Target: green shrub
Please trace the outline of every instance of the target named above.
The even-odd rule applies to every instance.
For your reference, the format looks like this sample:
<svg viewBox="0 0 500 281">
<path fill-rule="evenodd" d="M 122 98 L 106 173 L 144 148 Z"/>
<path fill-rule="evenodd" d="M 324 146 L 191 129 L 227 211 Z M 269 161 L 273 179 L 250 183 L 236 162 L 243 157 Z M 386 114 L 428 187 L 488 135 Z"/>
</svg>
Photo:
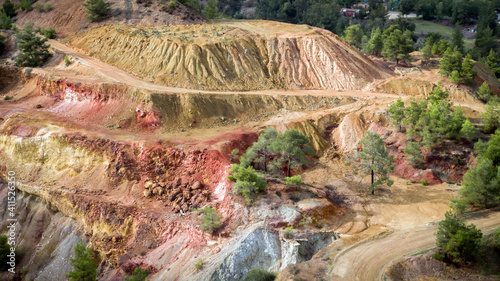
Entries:
<svg viewBox="0 0 500 281">
<path fill-rule="evenodd" d="M 491 243 L 492 246 L 500 250 L 500 228 L 497 228 L 494 233 L 493 236 Z"/>
<path fill-rule="evenodd" d="M 413 167 L 418 168 L 422 168 L 424 164 L 424 158 L 421 152 L 420 151 L 420 144 L 415 142 L 408 142 L 405 148 L 404 147 L 404 151 L 408 156 L 408 161 Z"/>
<path fill-rule="evenodd" d="M 168 7 L 170 11 L 173 11 L 176 7 L 176 3 L 174 1 L 170 1 L 168 4 Z"/>
<path fill-rule="evenodd" d="M 195 269 L 200 270 L 203 268 L 204 260 L 200 258 L 196 264 L 195 262 Z"/>
<path fill-rule="evenodd" d="M 206 207 L 204 208 L 199 210 L 200 213 L 204 213 L 201 226 L 203 231 L 205 231 L 210 234 L 213 234 L 214 231 L 222 225 L 222 215 L 218 214 L 217 210 L 215 208 L 211 207 Z"/>
<path fill-rule="evenodd" d="M 4 13 L 0 13 L 0 29 L 2 29 L 7 30 L 12 28 L 12 22 L 11 18 Z"/>
<path fill-rule="evenodd" d="M 291 239 L 293 237 L 292 233 L 294 228 L 292 227 L 294 226 L 290 226 L 286 227 L 283 231 L 284 237 L 288 239 Z"/>
<path fill-rule="evenodd" d="M 479 248 L 482 235 L 481 231 L 476 229 L 474 224 L 466 225 L 464 220 L 458 218 L 456 214 L 449 211 L 445 215 L 445 219 L 440 222 L 436 236 L 437 237 L 436 242 L 437 247 L 445 253 L 445 254 L 452 262 L 457 263 L 463 262 L 469 259 Z"/>
<path fill-rule="evenodd" d="M 433 255 L 433 256 L 436 260 L 443 261 L 445 257 L 443 257 L 445 256 L 439 253 L 440 252 L 435 252 Z"/>
<path fill-rule="evenodd" d="M 234 186 L 233 190 L 236 194 L 241 195 L 248 199 L 254 196 L 265 189 L 267 183 L 264 178 L 258 176 L 254 168 L 249 166 L 250 167 L 245 167 L 239 164 L 233 164 L 229 172 L 229 173 L 233 175 L 228 176 L 228 179 L 236 182 Z"/>
<path fill-rule="evenodd" d="M 244 278 L 243 281 L 271 281 L 275 280 L 276 276 L 276 274 L 259 268 L 252 268 L 247 274 Z"/>
<path fill-rule="evenodd" d="M 100 21 L 104 19 L 108 16 L 109 12 L 109 4 L 105 2 L 102 0 L 88 0 L 82 4 L 87 10 L 87 19 L 91 22 L 95 22 Z"/>
<path fill-rule="evenodd" d="M 71 63 L 71 61 L 68 55 L 65 55 L 64 60 L 66 66 L 69 66 Z"/>
<path fill-rule="evenodd" d="M 40 34 L 49 39 L 55 39 L 56 37 L 56 32 L 54 28 L 52 27 L 51 27 L 47 29 L 42 29 L 40 30 Z"/>
<path fill-rule="evenodd" d="M 147 276 L 151 273 L 146 269 L 144 269 L 140 267 L 136 267 L 132 273 L 132 275 L 124 278 L 124 281 L 145 281 Z"/>
<path fill-rule="evenodd" d="M 302 183 L 302 180 L 301 175 L 294 175 L 296 176 L 289 177 L 285 177 L 286 183 L 288 185 L 298 185 Z"/>
<path fill-rule="evenodd" d="M 74 269 L 67 274 L 66 275 L 70 281 L 78 281 L 83 280 L 88 281 L 92 281 L 96 280 L 97 276 L 97 264 L 93 262 L 92 250 L 86 246 L 83 240 L 79 239 L 75 247 L 75 254 L 74 258 L 71 258 L 70 263 Z"/>
<path fill-rule="evenodd" d="M 51 55 L 48 50 L 49 46 L 46 39 L 39 38 L 34 32 L 31 25 L 29 24 L 17 33 L 16 41 L 18 45 L 18 49 L 21 51 L 16 60 L 16 65 L 20 66 L 29 67 L 37 67 L 43 65 Z"/>
<path fill-rule="evenodd" d="M 20 3 L 20 9 L 24 11 L 29 11 L 33 10 L 32 4 L 32 0 L 21 0 Z"/>
<path fill-rule="evenodd" d="M 48 3 L 43 4 L 43 10 L 44 12 L 48 12 L 48 11 L 52 10 L 53 7 L 51 3 L 50 2 L 46 2 Z"/>
<path fill-rule="evenodd" d="M 11 100 L 14 98 L 11 96 L 5 96 L 4 99 L 4 100 L 8 101 L 6 100 Z"/>
<path fill-rule="evenodd" d="M 429 185 L 428 184 L 427 180 L 424 178 L 421 179 L 421 184 L 425 186 Z"/>
</svg>

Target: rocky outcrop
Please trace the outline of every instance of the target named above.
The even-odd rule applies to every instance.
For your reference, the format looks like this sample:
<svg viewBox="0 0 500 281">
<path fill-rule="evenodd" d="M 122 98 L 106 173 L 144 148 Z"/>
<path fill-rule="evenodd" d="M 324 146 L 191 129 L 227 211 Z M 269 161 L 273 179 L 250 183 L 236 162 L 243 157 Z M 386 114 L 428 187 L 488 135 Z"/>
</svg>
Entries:
<svg viewBox="0 0 500 281">
<path fill-rule="evenodd" d="M 324 30 L 303 25 L 301 26 L 264 21 L 245 21 L 238 22 L 198 26 L 167 26 L 160 28 L 134 27 L 113 25 L 95 28 L 67 38 L 68 43 L 100 59 L 146 79 L 174 87 L 210 90 L 255 90 L 279 88 L 288 89 L 323 89 L 346 90 L 361 89 L 374 80 L 389 77 L 390 72 L 347 44 L 332 33 Z M 130 54 L 122 57 L 123 53 Z"/>
<path fill-rule="evenodd" d="M 269 271 L 278 272 L 284 269 L 288 265 L 310 260 L 316 252 L 332 243 L 335 240 L 339 238 L 337 232 L 320 232 L 310 235 L 305 238 L 298 240 L 290 240 L 281 237 L 274 231 L 261 228 L 257 228 L 243 237 L 233 246 L 231 251 L 212 275 L 210 281 L 231 281 L 242 280 L 251 268 L 262 268 Z"/>
</svg>

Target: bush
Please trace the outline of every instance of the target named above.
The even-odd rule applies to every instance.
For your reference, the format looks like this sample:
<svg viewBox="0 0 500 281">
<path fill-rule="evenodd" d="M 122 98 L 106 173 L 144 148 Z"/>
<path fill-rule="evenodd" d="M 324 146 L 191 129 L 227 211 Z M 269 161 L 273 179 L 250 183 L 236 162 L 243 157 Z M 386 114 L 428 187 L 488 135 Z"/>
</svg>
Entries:
<svg viewBox="0 0 500 281">
<path fill-rule="evenodd" d="M 424 158 L 421 152 L 420 151 L 420 144 L 419 144 L 415 142 L 408 142 L 404 150 L 404 151 L 408 156 L 408 161 L 413 167 L 418 168 L 422 168 L 424 164 Z"/>
<path fill-rule="evenodd" d="M 194 264 L 196 265 L 194 265 L 197 270 L 201 270 L 203 267 L 204 260 L 200 258 L 197 263 Z"/>
<path fill-rule="evenodd" d="M 173 11 L 176 7 L 176 3 L 174 1 L 170 1 L 168 4 L 168 7 L 170 11 Z"/>
<path fill-rule="evenodd" d="M 244 278 L 243 281 L 271 281 L 275 280 L 276 276 L 276 274 L 259 268 L 252 268 L 247 274 Z"/>
<path fill-rule="evenodd" d="M 88 0 L 82 4 L 87 10 L 87 19 L 91 22 L 95 22 L 100 21 L 104 19 L 108 16 L 109 12 L 109 4 L 105 2 L 102 0 Z"/>
<path fill-rule="evenodd" d="M 283 230 L 284 236 L 285 238 L 290 239 L 294 236 L 292 234 L 293 230 L 293 226 L 289 226 L 287 227 Z"/>
<path fill-rule="evenodd" d="M 32 4 L 32 0 L 21 0 L 20 3 L 20 9 L 24 11 L 29 11 L 33 10 Z"/>
<path fill-rule="evenodd" d="M 491 245 L 495 248 L 500 250 L 500 228 L 497 228 L 494 233 L 493 236 L 491 243 Z"/>
<path fill-rule="evenodd" d="M 97 274 L 97 264 L 92 261 L 92 251 L 89 247 L 88 249 L 83 241 L 80 238 L 75 247 L 75 254 L 74 258 L 71 258 L 70 263 L 74 270 L 65 275 L 72 281 L 81 281 L 79 280 L 91 281 L 96 280 Z"/>
<path fill-rule="evenodd" d="M 7 30 L 12 28 L 12 22 L 11 18 L 4 13 L 0 13 L 0 29 L 2 29 Z"/>
<path fill-rule="evenodd" d="M 140 267 L 136 267 L 132 273 L 132 275 L 124 278 L 124 281 L 145 281 L 147 276 L 151 273 L 147 270 Z"/>
<path fill-rule="evenodd" d="M 245 167 L 239 164 L 233 164 L 229 171 L 232 175 L 228 176 L 228 179 L 236 182 L 234 186 L 233 190 L 236 194 L 244 196 L 245 198 L 249 198 L 254 196 L 260 192 L 264 190 L 267 185 L 265 179 L 257 175 L 256 171 L 251 167 Z"/>
<path fill-rule="evenodd" d="M 51 3 L 50 2 L 46 2 L 48 3 L 43 4 L 42 9 L 44 12 L 48 12 L 48 11 L 52 10 L 53 7 Z"/>
<path fill-rule="evenodd" d="M 302 180 L 301 175 L 294 175 L 296 176 L 289 177 L 285 177 L 286 183 L 288 185 L 298 185 L 302 183 Z"/>
<path fill-rule="evenodd" d="M 222 222 L 222 215 L 218 214 L 215 208 L 211 207 L 206 207 L 204 208 L 199 210 L 200 212 L 204 214 L 201 227 L 203 231 L 205 231 L 210 234 L 213 234 L 214 231 L 221 226 Z"/>
<path fill-rule="evenodd" d="M 436 243 L 438 248 L 444 251 L 445 256 L 449 258 L 452 262 L 457 263 L 463 262 L 471 258 L 474 253 L 476 253 L 479 247 L 482 235 L 481 231 L 476 229 L 474 224 L 466 225 L 464 220 L 459 219 L 457 215 L 448 211 L 445 215 L 445 219 L 440 222 L 436 236 L 437 236 Z"/>
<path fill-rule="evenodd" d="M 49 39 L 55 39 L 56 37 L 56 32 L 54 28 L 52 27 L 48 28 L 50 29 L 42 29 L 40 30 L 40 34 Z"/>
<path fill-rule="evenodd" d="M 64 60 L 66 66 L 69 66 L 71 63 L 71 61 L 68 55 L 65 55 Z"/>
<path fill-rule="evenodd" d="M 25 26 L 21 31 L 17 33 L 17 37 L 16 41 L 21 52 L 18 56 L 16 61 L 16 65 L 20 66 L 31 67 L 37 67 L 43 65 L 51 55 L 48 50 L 49 46 L 50 45 L 46 45 L 47 39 L 42 39 L 36 36 L 32 28 L 32 24 Z"/>
<path fill-rule="evenodd" d="M 427 180 L 424 178 L 421 179 L 421 184 L 425 186 L 429 185 L 428 184 Z"/>
</svg>

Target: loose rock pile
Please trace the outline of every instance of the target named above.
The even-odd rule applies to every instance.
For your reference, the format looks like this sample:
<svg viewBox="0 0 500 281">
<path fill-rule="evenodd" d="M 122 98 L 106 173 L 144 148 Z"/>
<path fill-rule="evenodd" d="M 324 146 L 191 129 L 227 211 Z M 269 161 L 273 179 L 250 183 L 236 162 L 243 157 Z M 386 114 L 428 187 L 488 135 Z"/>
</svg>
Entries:
<svg viewBox="0 0 500 281">
<path fill-rule="evenodd" d="M 168 202 L 164 205 L 170 207 L 174 213 L 182 212 L 187 212 L 192 209 L 200 207 L 206 202 L 210 201 L 210 191 L 205 189 L 203 185 L 200 181 L 196 181 L 193 183 L 183 182 L 181 178 L 177 178 L 173 184 L 158 182 L 147 181 L 144 186 L 144 196 L 148 198 L 153 197 L 157 198 L 157 200 L 163 200 L 163 202 Z"/>
</svg>

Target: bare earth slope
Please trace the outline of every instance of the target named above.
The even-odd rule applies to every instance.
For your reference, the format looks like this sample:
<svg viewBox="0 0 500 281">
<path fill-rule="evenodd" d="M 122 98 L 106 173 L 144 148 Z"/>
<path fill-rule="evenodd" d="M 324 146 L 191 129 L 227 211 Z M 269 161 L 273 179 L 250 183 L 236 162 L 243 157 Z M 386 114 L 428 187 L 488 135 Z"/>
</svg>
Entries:
<svg viewBox="0 0 500 281">
<path fill-rule="evenodd" d="M 386 78 L 390 76 L 389 71 L 375 63 L 330 32 L 317 28 L 264 21 L 238 21 L 236 22 L 223 22 L 211 25 L 171 26 L 158 28 L 122 26 L 118 25 L 98 27 L 67 38 L 66 42 L 105 62 L 112 64 L 145 79 L 169 86 L 209 90 L 256 90 L 281 88 L 286 89 L 319 89 L 352 90 L 360 89 L 376 79 Z"/>
</svg>

